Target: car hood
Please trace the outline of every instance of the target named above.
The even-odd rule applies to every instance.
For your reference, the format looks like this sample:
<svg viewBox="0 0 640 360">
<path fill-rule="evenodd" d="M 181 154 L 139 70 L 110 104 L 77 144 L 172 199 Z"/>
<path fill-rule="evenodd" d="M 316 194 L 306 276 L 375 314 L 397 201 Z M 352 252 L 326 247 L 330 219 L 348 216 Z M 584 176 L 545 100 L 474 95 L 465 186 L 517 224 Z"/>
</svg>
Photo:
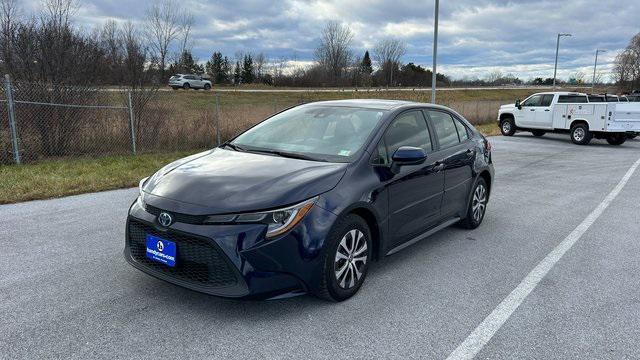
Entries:
<svg viewBox="0 0 640 360">
<path fill-rule="evenodd" d="M 246 212 L 270 209 L 297 203 L 334 188 L 345 173 L 348 164 L 319 162 L 244 152 L 240 152 L 216 148 L 216 149 L 181 159 L 164 167 L 150 178 L 144 185 L 145 199 L 149 204 L 195 215 Z"/>
<path fill-rule="evenodd" d="M 506 105 L 501 105 L 500 108 L 502 110 L 506 110 L 513 109 L 517 108 L 515 106 L 515 104 L 504 104 Z"/>
</svg>

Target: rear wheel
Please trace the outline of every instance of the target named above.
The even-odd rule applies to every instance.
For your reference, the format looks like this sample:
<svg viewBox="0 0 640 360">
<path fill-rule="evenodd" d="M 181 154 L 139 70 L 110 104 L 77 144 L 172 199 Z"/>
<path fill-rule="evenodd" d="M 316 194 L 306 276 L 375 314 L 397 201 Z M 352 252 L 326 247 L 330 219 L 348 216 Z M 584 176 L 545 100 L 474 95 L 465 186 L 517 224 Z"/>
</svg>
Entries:
<svg viewBox="0 0 640 360">
<path fill-rule="evenodd" d="M 500 129 L 503 136 L 511 136 L 515 134 L 516 128 L 513 118 L 509 117 L 507 117 L 500 121 Z"/>
<path fill-rule="evenodd" d="M 479 177 L 476 181 L 472 192 L 465 219 L 461 220 L 460 225 L 469 229 L 476 229 L 482 222 L 485 214 L 488 201 L 488 194 L 489 196 L 488 186 L 483 177 Z"/>
<path fill-rule="evenodd" d="M 626 134 L 622 133 L 619 133 L 615 134 L 611 134 L 607 135 L 606 140 L 610 145 L 622 145 L 627 139 L 627 138 Z"/>
<path fill-rule="evenodd" d="M 332 301 L 342 301 L 348 299 L 356 293 L 364 282 L 372 255 L 372 243 L 370 231 L 364 219 L 354 214 L 350 214 L 339 220 L 327 238 L 326 253 L 324 258 L 322 280 L 316 296 Z"/>
<path fill-rule="evenodd" d="M 532 134 L 537 137 L 541 137 L 541 136 L 545 135 L 546 132 L 542 130 L 532 130 Z"/>
<path fill-rule="evenodd" d="M 592 140 L 593 134 L 589 130 L 588 125 L 580 123 L 573 126 L 570 131 L 570 134 L 572 142 L 579 145 L 586 145 Z"/>
</svg>

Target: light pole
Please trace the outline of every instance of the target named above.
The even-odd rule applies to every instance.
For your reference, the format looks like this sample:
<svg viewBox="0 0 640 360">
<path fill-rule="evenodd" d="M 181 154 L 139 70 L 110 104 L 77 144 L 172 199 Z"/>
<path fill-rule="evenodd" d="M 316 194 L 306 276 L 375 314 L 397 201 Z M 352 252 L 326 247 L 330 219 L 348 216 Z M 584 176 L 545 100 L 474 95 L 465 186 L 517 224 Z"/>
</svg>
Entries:
<svg viewBox="0 0 640 360">
<path fill-rule="evenodd" d="M 440 0 L 435 0 L 434 31 L 433 54 L 433 61 L 432 82 L 431 99 L 431 103 L 435 103 L 436 95 L 436 79 L 437 49 L 438 25 L 439 1 Z"/>
<path fill-rule="evenodd" d="M 571 34 L 567 33 L 561 33 L 557 34 L 557 43 L 556 50 L 555 63 L 554 70 L 553 85 L 553 89 L 557 88 L 556 87 L 556 81 L 557 67 L 558 61 L 559 45 L 560 37 L 567 36 L 567 37 L 572 36 Z"/>
<path fill-rule="evenodd" d="M 596 71 L 598 56 L 599 53 L 603 53 L 607 51 L 606 50 L 600 49 L 596 49 L 595 58 L 593 75 L 592 86 L 592 94 L 594 91 L 595 84 L 596 78 Z"/>
</svg>

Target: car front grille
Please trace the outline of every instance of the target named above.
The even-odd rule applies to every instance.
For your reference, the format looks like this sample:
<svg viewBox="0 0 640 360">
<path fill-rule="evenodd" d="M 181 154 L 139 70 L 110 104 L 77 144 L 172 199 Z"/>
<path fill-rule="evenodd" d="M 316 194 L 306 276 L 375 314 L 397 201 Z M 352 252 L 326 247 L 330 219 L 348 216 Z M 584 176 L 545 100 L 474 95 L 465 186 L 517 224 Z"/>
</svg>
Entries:
<svg viewBox="0 0 640 360">
<path fill-rule="evenodd" d="M 154 272 L 183 281 L 201 288 L 217 288 L 236 285 L 238 281 L 234 271 L 223 253 L 207 239 L 170 231 L 166 232 L 161 232 L 144 223 L 131 219 L 128 226 L 129 238 L 128 244 L 131 256 L 138 263 Z M 174 242 L 176 246 L 176 262 L 174 267 L 170 267 L 151 260 L 146 257 L 146 233 Z"/>
<path fill-rule="evenodd" d="M 192 215 L 177 213 L 172 212 L 163 210 L 159 208 L 146 204 L 144 209 L 151 214 L 157 217 L 160 213 L 164 211 L 170 214 L 173 218 L 175 222 L 178 222 L 190 224 L 203 224 L 207 216 L 199 215 Z"/>
</svg>

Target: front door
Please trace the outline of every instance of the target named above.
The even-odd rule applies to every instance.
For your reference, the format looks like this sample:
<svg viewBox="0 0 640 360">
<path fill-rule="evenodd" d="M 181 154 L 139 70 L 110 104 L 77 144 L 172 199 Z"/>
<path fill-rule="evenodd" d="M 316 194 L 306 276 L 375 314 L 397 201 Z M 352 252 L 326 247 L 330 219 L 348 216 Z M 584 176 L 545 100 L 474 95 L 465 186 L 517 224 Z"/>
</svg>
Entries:
<svg viewBox="0 0 640 360">
<path fill-rule="evenodd" d="M 424 115 L 421 110 L 410 110 L 399 115 L 391 124 L 387 130 L 379 147 L 379 152 L 385 152 L 389 164 L 394 152 L 401 146 L 408 146 L 421 147 L 427 154 L 427 159 L 424 164 L 403 166 L 399 169 L 399 173 L 392 175 L 387 184 L 389 196 L 389 228 L 391 247 L 396 246 L 418 235 L 434 225 L 439 220 L 441 203 L 444 185 L 444 175 L 439 164 L 432 158 L 433 148 L 432 141 Z"/>
</svg>

